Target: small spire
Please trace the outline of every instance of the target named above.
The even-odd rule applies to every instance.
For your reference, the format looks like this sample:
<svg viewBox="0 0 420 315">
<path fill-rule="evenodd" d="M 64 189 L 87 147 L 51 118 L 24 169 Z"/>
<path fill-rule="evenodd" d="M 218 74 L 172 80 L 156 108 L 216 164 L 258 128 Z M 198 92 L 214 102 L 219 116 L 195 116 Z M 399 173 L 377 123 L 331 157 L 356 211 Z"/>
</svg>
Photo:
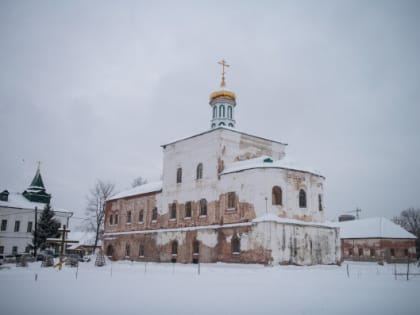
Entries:
<svg viewBox="0 0 420 315">
<path fill-rule="evenodd" d="M 218 62 L 221 66 L 222 64 L 222 80 L 220 85 L 222 88 L 226 86 L 225 77 L 225 67 L 230 67 L 230 64 L 229 66 L 223 58 L 222 60 Z"/>
</svg>

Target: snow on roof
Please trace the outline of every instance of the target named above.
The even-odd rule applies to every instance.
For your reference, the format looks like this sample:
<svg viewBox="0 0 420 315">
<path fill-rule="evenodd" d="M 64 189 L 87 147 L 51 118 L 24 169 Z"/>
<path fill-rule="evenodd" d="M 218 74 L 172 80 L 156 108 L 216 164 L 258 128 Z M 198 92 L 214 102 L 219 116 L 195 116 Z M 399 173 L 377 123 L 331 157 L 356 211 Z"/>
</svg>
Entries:
<svg viewBox="0 0 420 315">
<path fill-rule="evenodd" d="M 225 174 L 242 171 L 250 169 L 261 168 L 277 168 L 301 171 L 317 175 L 322 176 L 319 171 L 313 170 L 309 168 L 298 165 L 298 164 L 286 157 L 280 160 L 274 160 L 268 156 L 262 156 L 257 158 L 241 161 L 235 162 L 227 166 L 221 174 L 223 175 Z"/>
<path fill-rule="evenodd" d="M 124 191 L 117 194 L 107 199 L 108 200 L 112 200 L 124 198 L 139 195 L 153 192 L 157 192 L 162 190 L 162 181 L 157 181 L 159 182 L 148 183 L 143 185 L 137 186 L 129 190 Z"/>
<path fill-rule="evenodd" d="M 252 222 L 258 223 L 261 222 L 275 222 L 285 224 L 303 225 L 312 226 L 320 226 L 325 227 L 334 228 L 337 226 L 328 223 L 308 222 L 303 221 L 294 219 L 284 218 L 279 217 L 271 213 L 269 213 L 262 216 L 255 218 Z"/>
<path fill-rule="evenodd" d="M 8 201 L 1 201 L 0 199 L 0 207 L 23 208 L 21 209 L 33 209 L 36 207 L 39 209 L 44 209 L 46 204 L 44 203 L 37 202 L 33 202 L 24 197 L 21 193 L 10 193 L 8 196 Z"/>
<path fill-rule="evenodd" d="M 375 218 L 359 219 L 361 220 L 344 221 L 336 223 L 340 228 L 340 238 L 391 238 L 412 239 L 417 238 L 412 234 L 408 232 L 400 226 L 394 223 L 388 219 L 380 217 L 373 217 Z"/>
<path fill-rule="evenodd" d="M 71 232 L 68 233 L 67 238 L 69 240 L 77 241 L 80 243 L 72 243 L 69 247 L 70 249 L 74 249 L 82 245 L 89 245 L 94 246 L 95 234 L 91 232 L 81 231 L 75 231 L 74 232 L 75 228 L 71 228 Z M 100 245 L 99 242 L 98 240 L 98 245 Z"/>
</svg>

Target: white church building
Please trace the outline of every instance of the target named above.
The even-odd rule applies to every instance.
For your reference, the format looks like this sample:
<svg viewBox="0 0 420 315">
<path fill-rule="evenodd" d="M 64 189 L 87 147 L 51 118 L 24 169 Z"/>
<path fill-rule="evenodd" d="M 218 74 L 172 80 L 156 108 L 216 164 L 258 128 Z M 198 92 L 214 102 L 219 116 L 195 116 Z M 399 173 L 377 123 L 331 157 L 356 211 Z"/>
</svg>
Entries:
<svg viewBox="0 0 420 315">
<path fill-rule="evenodd" d="M 5 188 L 0 194 L 0 255 L 14 255 L 31 252 L 33 243 L 33 234 L 37 220 L 41 217 L 42 212 L 47 204 L 51 203 L 51 195 L 47 192 L 38 166 L 36 173 L 29 186 L 23 193 L 17 192 L 10 192 Z M 68 211 L 54 208 L 54 218 L 62 225 L 69 226 L 69 220 L 73 213 Z"/>
<path fill-rule="evenodd" d="M 116 259 L 123 259 L 164 262 L 223 262 L 308 265 L 313 264 L 335 264 L 341 260 L 339 229 L 324 223 L 323 186 L 325 178 L 317 172 L 294 166 L 286 157 L 286 144 L 235 130 L 236 94 L 225 89 L 224 62 L 221 89 L 210 95 L 211 116 L 210 129 L 201 133 L 163 145 L 163 173 L 161 182 L 146 184 L 118 194 L 109 199 L 106 204 L 104 246 L 106 254 Z"/>
</svg>

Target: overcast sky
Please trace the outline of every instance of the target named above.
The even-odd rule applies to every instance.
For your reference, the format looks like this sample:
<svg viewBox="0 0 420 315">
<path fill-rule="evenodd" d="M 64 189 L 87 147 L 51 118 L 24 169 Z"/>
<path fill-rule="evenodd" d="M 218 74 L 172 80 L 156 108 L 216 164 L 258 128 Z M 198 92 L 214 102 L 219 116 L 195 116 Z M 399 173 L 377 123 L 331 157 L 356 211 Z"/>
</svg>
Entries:
<svg viewBox="0 0 420 315">
<path fill-rule="evenodd" d="M 231 65 L 227 74 L 228 87 L 237 94 L 236 120 L 237 130 L 288 143 L 287 152 L 298 162 L 318 170 L 326 177 L 325 189 L 326 219 L 361 207 L 361 217 L 382 216 L 391 218 L 405 208 L 420 205 L 420 1 L 215 1 L 190 2 L 174 1 L 1 1 L 0 5 L 0 189 L 23 192 L 31 181 L 39 160 L 45 184 L 55 206 L 73 211 L 76 217 L 83 217 L 87 194 L 97 179 L 114 181 L 119 191 L 129 188 L 134 177 L 143 176 L 151 182 L 160 179 L 162 167 L 162 144 L 209 129 L 211 112 L 207 97 L 218 88 L 221 70 L 217 62 L 224 57 Z"/>
</svg>

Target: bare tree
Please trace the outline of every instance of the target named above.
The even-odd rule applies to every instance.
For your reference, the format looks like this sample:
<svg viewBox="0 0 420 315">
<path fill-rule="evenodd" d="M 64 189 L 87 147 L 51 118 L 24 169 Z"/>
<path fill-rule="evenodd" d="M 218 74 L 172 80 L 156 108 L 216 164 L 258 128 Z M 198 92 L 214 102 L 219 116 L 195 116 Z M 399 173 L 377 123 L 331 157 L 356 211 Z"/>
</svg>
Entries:
<svg viewBox="0 0 420 315">
<path fill-rule="evenodd" d="M 147 183 L 147 179 L 145 179 L 141 176 L 138 177 L 133 180 L 131 185 L 133 188 L 139 186 L 143 185 Z"/>
<path fill-rule="evenodd" d="M 104 228 L 103 228 L 105 213 L 105 204 L 106 200 L 114 194 L 115 184 L 110 182 L 106 182 L 98 179 L 93 189 L 91 189 L 89 194 L 87 197 L 87 206 L 85 211 L 86 217 L 86 226 L 87 230 L 95 233 L 95 237 L 94 248 L 96 248 L 99 239 L 102 238 Z"/>
<path fill-rule="evenodd" d="M 416 209 L 412 207 L 402 211 L 399 216 L 394 217 L 392 220 L 395 223 L 401 226 L 409 232 L 413 234 L 417 237 L 416 242 L 417 252 L 417 256 L 419 256 L 420 252 L 420 208 Z"/>
</svg>

